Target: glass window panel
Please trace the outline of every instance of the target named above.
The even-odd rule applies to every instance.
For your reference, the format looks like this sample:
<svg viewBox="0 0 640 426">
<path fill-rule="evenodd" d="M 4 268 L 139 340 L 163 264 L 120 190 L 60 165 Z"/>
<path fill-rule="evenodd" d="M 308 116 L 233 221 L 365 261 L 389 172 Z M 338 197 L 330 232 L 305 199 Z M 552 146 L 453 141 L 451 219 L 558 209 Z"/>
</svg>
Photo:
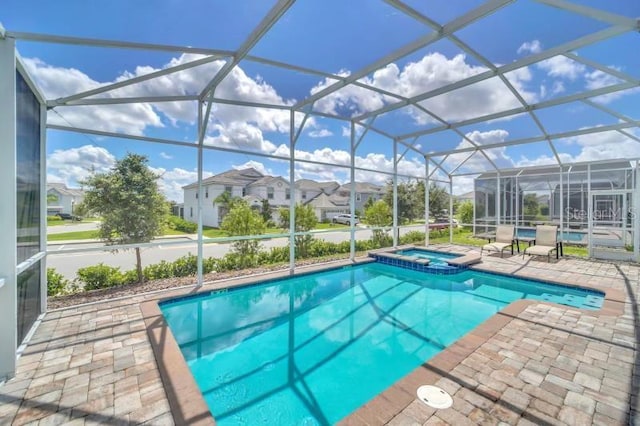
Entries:
<svg viewBox="0 0 640 426">
<path fill-rule="evenodd" d="M 38 317 L 41 313 L 41 273 L 40 260 L 18 275 L 17 296 L 17 307 L 18 319 L 17 317 L 18 345 L 22 342 Z"/>
<path fill-rule="evenodd" d="M 17 262 L 21 263 L 39 252 L 40 226 L 40 104 L 23 77 L 17 71 L 16 76 L 16 126 L 17 135 L 16 139 L 17 149 L 17 236 Z"/>
</svg>

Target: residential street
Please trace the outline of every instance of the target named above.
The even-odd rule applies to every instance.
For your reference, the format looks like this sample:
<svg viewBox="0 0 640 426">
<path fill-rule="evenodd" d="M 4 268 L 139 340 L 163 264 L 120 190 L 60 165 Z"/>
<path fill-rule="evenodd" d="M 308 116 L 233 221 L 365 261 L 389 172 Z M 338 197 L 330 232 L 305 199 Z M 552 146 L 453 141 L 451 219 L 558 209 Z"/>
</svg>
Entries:
<svg viewBox="0 0 640 426">
<path fill-rule="evenodd" d="M 120 267 L 124 270 L 133 269 L 135 265 L 135 255 L 133 250 L 121 251 L 114 253 L 106 251 L 95 251 L 84 253 L 55 254 L 56 250 L 85 247 L 89 248 L 102 247 L 101 243 L 93 242 L 89 243 L 63 244 L 51 244 L 47 247 L 51 252 L 48 257 L 47 266 L 52 267 L 69 279 L 75 279 L 77 269 L 88 266 L 95 265 L 102 262 L 107 265 Z M 158 263 L 163 260 L 172 261 L 189 253 L 197 254 L 197 246 L 196 242 L 187 238 L 175 238 L 166 240 L 172 242 L 184 240 L 184 244 L 174 245 L 162 245 L 152 248 L 143 249 L 142 254 L 143 265 Z M 209 257 L 221 257 L 229 251 L 231 244 L 214 244 L 204 244 L 204 256 Z M 316 237 L 324 240 L 334 242 L 348 241 L 351 235 L 348 228 L 342 232 L 322 233 Z M 262 245 L 266 248 L 287 246 L 289 242 L 288 238 L 276 238 L 274 239 L 263 240 Z M 371 230 L 358 228 L 355 239 L 365 240 L 371 238 Z M 424 231 L 424 225 L 411 225 L 400 228 L 401 235 L 412 230 Z"/>
<path fill-rule="evenodd" d="M 63 224 L 65 225 L 49 226 L 47 228 L 47 234 L 57 234 L 71 232 L 86 231 L 98 229 L 99 222 L 81 222 L 83 223 L 74 222 L 68 221 L 70 222 Z"/>
</svg>

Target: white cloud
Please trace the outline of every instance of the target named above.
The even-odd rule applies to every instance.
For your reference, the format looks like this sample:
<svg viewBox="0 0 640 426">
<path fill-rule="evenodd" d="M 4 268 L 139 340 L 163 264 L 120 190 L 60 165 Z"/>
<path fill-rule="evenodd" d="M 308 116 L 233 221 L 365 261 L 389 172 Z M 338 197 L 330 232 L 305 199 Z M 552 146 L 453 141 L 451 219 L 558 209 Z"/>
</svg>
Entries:
<svg viewBox="0 0 640 426">
<path fill-rule="evenodd" d="M 450 59 L 439 53 L 432 53 L 424 56 L 421 60 L 407 64 L 401 70 L 394 62 L 374 72 L 371 76 L 359 80 L 364 83 L 406 97 L 412 97 L 467 78 L 487 70 L 486 68 L 467 64 L 465 55 L 457 55 Z M 518 101 L 498 78 L 493 78 L 422 102 L 423 106 L 433 110 L 444 118 L 454 120 L 475 117 L 497 111 L 519 106 Z M 357 115 L 378 109 L 388 103 L 396 103 L 396 99 L 357 86 L 349 85 L 319 100 L 315 105 L 316 110 L 327 113 L 346 115 Z M 527 91 L 523 84 L 532 78 L 527 68 L 510 73 L 511 82 L 527 100 L 537 100 L 537 94 Z M 404 109 L 417 124 L 425 124 L 433 120 L 429 116 L 412 108 Z M 310 91 L 314 93 L 334 83 L 333 79 L 326 79 Z M 341 74 L 348 75 L 348 71 Z"/>
<path fill-rule="evenodd" d="M 159 156 L 163 158 L 164 159 L 171 159 L 175 158 L 173 156 L 168 154 L 164 152 L 160 152 Z"/>
<path fill-rule="evenodd" d="M 547 89 L 545 85 L 543 84 L 541 85 L 540 86 L 539 96 L 542 100 L 543 99 L 546 97 L 547 93 Z"/>
<path fill-rule="evenodd" d="M 330 130 L 326 129 L 316 129 L 318 130 L 313 130 L 308 133 L 309 136 L 313 138 L 322 138 L 332 136 L 333 134 Z"/>
<path fill-rule="evenodd" d="M 66 184 L 70 187 L 79 187 L 81 181 L 89 177 L 93 172 L 100 173 L 108 172 L 116 164 L 116 157 L 106 149 L 92 145 L 86 145 L 75 148 L 56 150 L 47 158 L 47 182 L 61 182 Z M 169 169 L 148 167 L 155 173 L 161 176 L 159 182 L 160 189 L 169 200 L 181 202 L 183 198 L 182 186 L 195 182 L 197 178 L 197 172 L 177 168 Z M 202 172 L 205 178 L 212 175 L 208 172 Z"/>
<path fill-rule="evenodd" d="M 79 127 L 112 132 L 124 132 L 139 135 L 143 133 L 147 127 L 163 127 L 160 117 L 149 104 L 123 104 L 119 105 L 85 106 L 73 106 L 55 109 L 58 113 L 52 112 L 48 113 L 48 122 L 59 125 Z M 103 84 L 94 80 L 79 70 L 52 66 L 36 58 L 24 58 L 25 66 L 47 98 L 53 99 L 96 88 Z"/>
<path fill-rule="evenodd" d="M 565 92 L 565 86 L 563 82 L 561 81 L 555 81 L 553 84 L 551 91 L 552 96 L 553 95 Z"/>
<path fill-rule="evenodd" d="M 594 70 L 594 71 L 586 74 L 585 77 L 587 89 L 592 90 L 610 86 L 621 83 L 622 81 L 612 75 L 599 70 Z M 636 87 L 631 89 L 615 92 L 593 98 L 592 100 L 606 104 L 624 96 L 638 93 L 640 89 Z M 612 68 L 619 70 L 619 68 L 614 66 L 608 66 Z"/>
<path fill-rule="evenodd" d="M 72 187 L 78 187 L 80 181 L 89 177 L 92 172 L 106 172 L 115 164 L 116 159 L 107 149 L 91 145 L 85 145 L 80 147 L 63 150 L 56 150 L 48 156 L 47 163 L 47 168 L 48 178 L 54 179 L 58 182 L 63 182 Z"/>
<path fill-rule="evenodd" d="M 264 138 L 262 130 L 257 126 L 249 123 L 238 121 L 233 121 L 226 125 L 216 124 L 212 126 L 212 131 L 218 133 L 213 136 L 206 136 L 204 142 L 206 145 L 218 146 L 236 149 L 242 149 L 268 153 L 272 153 L 276 150 L 276 146 L 272 143 Z"/>
<path fill-rule="evenodd" d="M 312 152 L 295 150 L 296 159 L 311 160 L 329 164 L 327 165 L 299 162 L 295 163 L 298 176 L 320 180 L 334 180 L 345 183 L 349 177 L 348 168 L 350 164 L 350 153 L 343 150 L 336 150 L 326 147 Z M 355 166 L 378 171 L 393 172 L 393 164 L 392 159 L 387 157 L 383 154 L 370 153 L 365 156 L 355 156 Z M 424 162 L 413 159 L 402 159 L 398 165 L 398 173 L 411 176 L 423 177 L 425 171 Z M 373 172 L 356 170 L 356 180 L 374 183 L 382 185 L 389 179 L 389 175 Z M 289 156 L 289 147 L 282 145 L 275 151 L 275 155 Z"/>
<path fill-rule="evenodd" d="M 542 46 L 539 40 L 533 40 L 529 42 L 524 42 L 517 50 L 518 55 L 519 54 L 533 54 L 540 53 L 542 50 Z"/>
<path fill-rule="evenodd" d="M 476 144 L 485 147 L 484 154 L 477 152 L 470 158 L 471 152 L 463 152 L 450 155 L 446 161 L 442 164 L 445 170 L 451 171 L 464 161 L 464 165 L 459 168 L 457 172 L 463 171 L 467 173 L 482 172 L 494 169 L 489 159 L 495 163 L 498 167 L 511 167 L 513 163 L 512 159 L 506 154 L 506 147 L 487 148 L 491 145 L 506 141 L 509 135 L 508 131 L 501 129 L 495 129 L 483 132 L 477 131 L 468 132 L 465 136 Z M 474 146 L 466 140 L 462 139 L 457 146 L 456 149 L 468 148 Z"/>
<path fill-rule="evenodd" d="M 160 178 L 158 182 L 160 191 L 170 200 L 178 202 L 178 203 L 183 202 L 183 192 L 182 187 L 197 181 L 198 175 L 196 170 L 191 171 L 180 168 L 174 168 L 170 170 L 159 168 L 149 167 L 152 171 L 160 176 Z M 212 173 L 203 171 L 203 179 L 210 177 Z"/>
<path fill-rule="evenodd" d="M 263 163 L 253 160 L 249 160 L 243 164 L 237 165 L 232 166 L 233 169 L 240 170 L 249 168 L 253 168 L 264 175 L 273 175 L 273 171 L 267 168 Z"/>
<path fill-rule="evenodd" d="M 350 127 L 346 126 L 342 126 L 342 133 L 341 133 L 343 137 L 349 137 L 351 136 L 351 132 Z"/>
<path fill-rule="evenodd" d="M 585 74 L 586 68 L 584 65 L 566 57 L 567 56 L 558 55 L 537 63 L 538 68 L 546 72 L 550 77 L 563 78 L 573 81 Z"/>
</svg>

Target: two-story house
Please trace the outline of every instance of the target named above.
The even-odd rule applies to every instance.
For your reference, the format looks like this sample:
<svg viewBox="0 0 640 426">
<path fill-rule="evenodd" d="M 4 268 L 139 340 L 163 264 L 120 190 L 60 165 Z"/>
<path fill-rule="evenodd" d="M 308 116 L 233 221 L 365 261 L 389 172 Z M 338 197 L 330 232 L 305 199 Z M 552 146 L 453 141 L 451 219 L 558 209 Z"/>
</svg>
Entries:
<svg viewBox="0 0 640 426">
<path fill-rule="evenodd" d="M 85 194 L 83 190 L 78 188 L 69 188 L 63 183 L 47 183 L 47 215 L 55 215 L 59 213 L 75 214 L 75 207 L 79 205 L 84 199 Z"/>
<path fill-rule="evenodd" d="M 262 207 L 262 201 L 267 199 L 272 210 L 272 220 L 278 221 L 277 209 L 289 206 L 292 194 L 289 181 L 280 176 L 266 176 L 252 168 L 238 170 L 230 170 L 203 180 L 203 224 L 212 227 L 219 227 L 226 212 L 226 206 L 222 200 L 216 201 L 220 195 L 226 192 L 232 197 L 243 197 L 251 207 L 258 209 Z M 350 212 L 350 184 L 342 185 L 334 181 L 328 182 L 318 182 L 307 179 L 302 179 L 295 182 L 295 202 L 312 206 L 319 221 L 330 220 L 336 215 Z M 370 198 L 377 200 L 382 198 L 384 188 L 368 183 L 356 183 L 356 209 L 362 211 L 366 202 Z M 197 210 L 198 200 L 197 183 L 193 183 L 184 187 L 184 219 L 193 222 L 197 222 Z"/>
<path fill-rule="evenodd" d="M 222 201 L 215 202 L 219 196 L 226 192 L 232 197 L 244 197 L 248 195 L 247 186 L 261 179 L 265 176 L 253 168 L 238 170 L 230 170 L 207 178 L 202 181 L 203 191 L 203 224 L 207 226 L 218 227 L 226 213 L 226 207 Z M 197 222 L 198 193 L 198 186 L 196 182 L 183 187 L 184 195 L 184 219 L 191 222 Z M 256 197 L 250 197 L 249 204 L 259 206 L 260 202 Z"/>
<path fill-rule="evenodd" d="M 371 199 L 375 202 L 383 198 L 384 194 L 384 188 L 377 185 L 365 182 L 355 182 L 355 209 L 364 212 L 364 207 L 368 200 Z M 341 196 L 350 198 L 351 187 L 351 183 L 347 183 L 340 186 L 336 192 Z"/>
</svg>

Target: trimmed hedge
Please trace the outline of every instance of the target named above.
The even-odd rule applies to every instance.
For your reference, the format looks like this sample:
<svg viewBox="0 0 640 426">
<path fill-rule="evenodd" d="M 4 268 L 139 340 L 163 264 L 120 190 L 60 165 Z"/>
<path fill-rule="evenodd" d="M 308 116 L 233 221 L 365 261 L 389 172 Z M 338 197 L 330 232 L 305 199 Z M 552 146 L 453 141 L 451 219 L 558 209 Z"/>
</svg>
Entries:
<svg viewBox="0 0 640 426">
<path fill-rule="evenodd" d="M 137 275 L 135 269 L 123 272 L 118 268 L 105 265 L 101 263 L 97 265 L 78 269 L 76 283 L 86 291 L 126 284 L 132 284 L 137 282 Z M 165 261 L 146 266 L 143 270 L 144 281 L 190 276 L 197 275 L 197 256 L 190 253 L 171 262 Z M 350 241 L 335 243 L 315 238 L 309 245 L 307 258 L 313 258 L 324 257 L 337 254 L 345 254 L 350 252 Z M 236 254 L 230 252 L 221 258 L 205 258 L 203 262 L 203 273 L 208 273 L 216 271 L 221 272 L 241 269 L 242 263 Z M 269 265 L 289 262 L 289 246 L 261 250 L 258 254 L 257 265 Z M 400 244 L 410 244 L 424 241 L 425 233 L 418 231 L 412 231 L 400 237 Z M 376 244 L 371 240 L 355 240 L 356 251 L 361 252 L 379 248 L 380 244 Z M 383 243 L 386 247 L 391 245 L 391 238 Z M 59 285 L 57 281 L 53 280 L 54 286 Z M 56 271 L 50 268 L 54 275 Z M 61 278 L 62 274 L 56 274 Z"/>
</svg>

